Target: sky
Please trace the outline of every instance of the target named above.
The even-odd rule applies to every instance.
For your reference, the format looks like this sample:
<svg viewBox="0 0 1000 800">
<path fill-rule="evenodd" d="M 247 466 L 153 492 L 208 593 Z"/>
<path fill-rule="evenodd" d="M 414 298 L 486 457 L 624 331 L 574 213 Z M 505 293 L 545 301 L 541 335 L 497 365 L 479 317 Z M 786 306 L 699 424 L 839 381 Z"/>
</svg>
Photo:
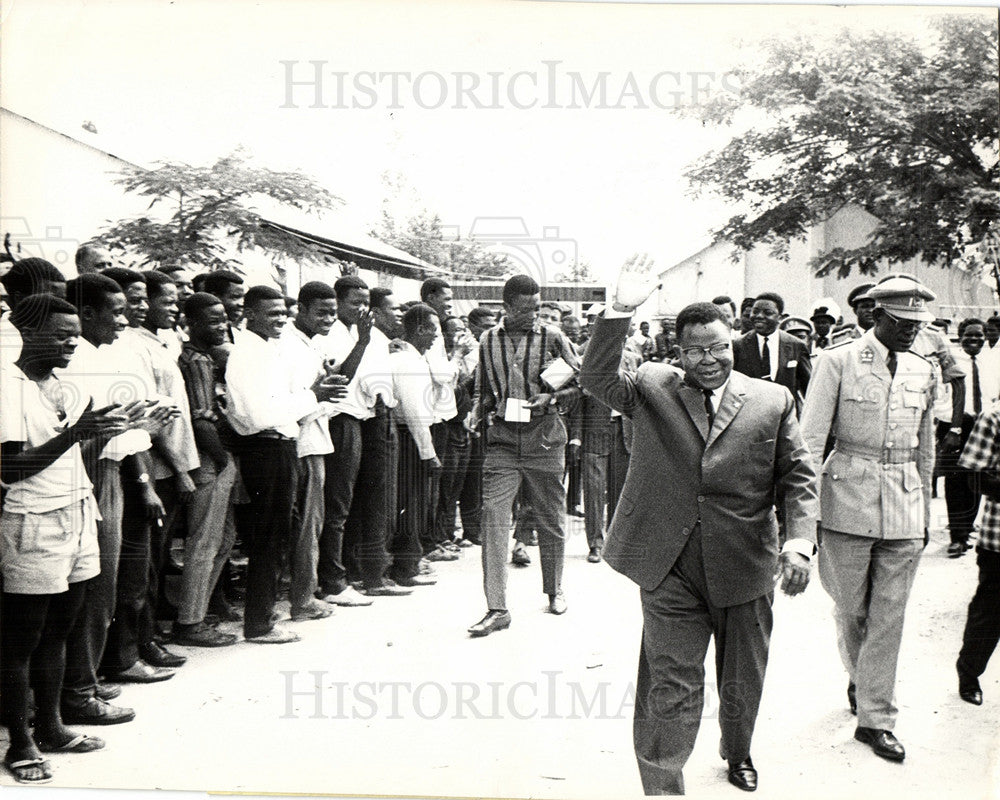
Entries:
<svg viewBox="0 0 1000 800">
<path fill-rule="evenodd" d="M 346 202 L 337 213 L 337 223 L 365 231 L 378 220 L 386 193 L 383 174 L 396 175 L 410 188 L 392 207 L 401 214 L 430 208 L 454 231 L 488 233 L 520 258 L 536 262 L 543 278 L 575 254 L 589 261 L 600 278 L 609 278 L 631 252 L 647 252 L 664 268 L 708 244 L 710 230 L 728 218 L 727 207 L 714 197 L 692 198 L 682 173 L 700 154 L 727 141 L 733 130 L 706 128 L 673 112 L 678 104 L 732 89 L 731 69 L 756 55 L 764 37 L 795 32 L 822 37 L 844 25 L 922 35 L 928 17 L 943 9 L 889 7 L 679 6 L 538 2 L 437 2 L 281 0 L 246 2 L 174 0 L 9 0 L 3 8 L 0 98 L 4 107 L 143 165 L 170 159 L 205 165 L 241 146 L 258 164 L 274 169 L 302 169 Z M 585 95 L 603 79 L 607 95 Z M 322 235 L 322 222 L 307 226 Z M 294 214 L 285 221 L 307 224 Z M 80 127 L 92 121 L 96 134 Z"/>
</svg>

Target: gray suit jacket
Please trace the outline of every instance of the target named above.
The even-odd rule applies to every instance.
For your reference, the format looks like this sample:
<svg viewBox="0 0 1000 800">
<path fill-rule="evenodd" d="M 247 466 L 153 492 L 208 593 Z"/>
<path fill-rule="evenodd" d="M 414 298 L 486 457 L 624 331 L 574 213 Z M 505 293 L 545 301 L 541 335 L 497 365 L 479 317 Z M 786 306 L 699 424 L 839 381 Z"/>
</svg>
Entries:
<svg viewBox="0 0 1000 800">
<path fill-rule="evenodd" d="M 744 603 L 773 591 L 779 544 L 774 502 L 776 488 L 785 499 L 787 537 L 816 541 L 816 475 L 799 430 L 793 398 L 785 387 L 733 372 L 710 431 L 701 390 L 685 385 L 683 372 L 666 364 L 645 363 L 633 378 L 617 370 L 629 319 L 598 319 L 579 377 L 582 387 L 631 418 L 636 429 L 628 474 L 603 553 L 608 564 L 646 589 L 656 588 L 670 571 L 694 527 L 699 524 L 710 600 L 718 608 Z"/>
</svg>

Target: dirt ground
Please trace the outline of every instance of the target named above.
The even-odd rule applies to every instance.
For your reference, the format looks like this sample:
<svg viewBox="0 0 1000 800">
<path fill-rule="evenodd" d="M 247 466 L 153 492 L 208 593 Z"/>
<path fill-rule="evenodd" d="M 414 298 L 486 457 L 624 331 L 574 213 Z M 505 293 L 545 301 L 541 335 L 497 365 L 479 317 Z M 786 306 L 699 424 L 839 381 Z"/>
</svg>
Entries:
<svg viewBox="0 0 1000 800">
<path fill-rule="evenodd" d="M 293 624 L 303 641 L 274 648 L 243 643 L 220 650 L 176 649 L 190 658 L 173 680 L 150 686 L 125 686 L 119 702 L 137 709 L 133 724 L 85 730 L 106 738 L 107 748 L 97 753 L 52 757 L 57 781 L 45 789 L 12 788 L 9 775 L 0 777 L 4 797 L 73 799 L 83 794 L 53 787 L 144 789 L 221 792 L 458 797 L 615 798 L 642 796 L 631 743 L 632 692 L 640 633 L 639 590 L 604 564 L 587 564 L 582 521 L 571 518 L 564 581 L 570 611 L 560 618 L 546 613 L 536 549 L 531 567 L 509 570 L 510 629 L 480 640 L 468 639 L 465 629 L 485 613 L 478 548 L 465 551 L 461 561 L 438 566 L 439 583 L 404 598 L 378 598 L 370 608 L 339 608 L 331 619 Z M 846 678 L 837 655 L 830 602 L 815 574 L 807 593 L 794 599 L 778 594 L 768 676 L 752 753 L 760 775 L 759 796 L 767 798 L 1000 798 L 1000 656 L 995 657 L 982 681 L 986 704 L 976 708 L 959 700 L 954 664 L 977 573 L 973 554 L 952 561 L 943 556 L 948 536 L 938 529 L 924 555 L 909 606 L 897 690 L 900 713 L 896 733 L 908 751 L 903 765 L 884 762 L 852 738 L 855 722 L 845 703 Z M 684 772 L 689 795 L 735 799 L 717 752 L 716 695 L 709 666 L 705 715 L 695 751 Z M 935 515 L 944 516 L 943 500 L 935 500 Z"/>
</svg>

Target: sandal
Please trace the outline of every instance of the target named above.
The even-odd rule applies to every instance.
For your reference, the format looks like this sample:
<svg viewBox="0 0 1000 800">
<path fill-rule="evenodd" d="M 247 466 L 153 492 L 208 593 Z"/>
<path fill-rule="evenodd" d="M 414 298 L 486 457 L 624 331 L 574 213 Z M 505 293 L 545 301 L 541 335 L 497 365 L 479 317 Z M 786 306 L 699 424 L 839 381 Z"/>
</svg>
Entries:
<svg viewBox="0 0 1000 800">
<path fill-rule="evenodd" d="M 45 758 L 33 758 L 24 760 L 12 761 L 4 760 L 3 765 L 11 774 L 18 783 L 33 784 L 43 784 L 51 782 L 53 778 L 49 763 Z M 35 778 L 28 777 L 28 770 L 35 767 L 39 767 L 42 771 L 41 777 Z"/>
<path fill-rule="evenodd" d="M 47 753 L 86 753 L 99 750 L 105 748 L 105 741 L 98 737 L 92 737 L 85 734 L 79 734 L 61 745 L 54 745 L 43 740 L 37 740 L 36 743 L 41 751 Z"/>
</svg>

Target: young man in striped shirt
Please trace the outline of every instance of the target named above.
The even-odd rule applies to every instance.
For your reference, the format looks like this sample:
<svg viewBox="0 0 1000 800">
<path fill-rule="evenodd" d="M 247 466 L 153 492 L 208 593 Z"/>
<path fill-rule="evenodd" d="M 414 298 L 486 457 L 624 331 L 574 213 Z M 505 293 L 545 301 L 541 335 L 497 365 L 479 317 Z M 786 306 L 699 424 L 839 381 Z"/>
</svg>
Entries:
<svg viewBox="0 0 1000 800">
<path fill-rule="evenodd" d="M 503 290 L 504 319 L 481 337 L 475 402 L 468 425 L 473 429 L 483 415 L 492 415 L 492 426 L 488 429 L 483 478 L 482 530 L 484 585 L 489 611 L 483 619 L 468 629 L 472 636 L 482 636 L 509 627 L 511 619 L 506 603 L 506 555 L 513 500 L 522 486 L 533 509 L 538 533 L 544 591 L 549 597 L 549 612 L 562 615 L 567 607 L 560 587 L 565 543 L 563 516 L 565 497 L 562 481 L 567 431 L 558 411 L 558 403 L 574 401 L 580 392 L 575 383 L 557 392 L 540 377 L 547 367 L 560 358 L 576 370 L 580 363 L 572 346 L 560 329 L 539 323 L 540 287 L 530 276 L 520 275 L 509 278 Z"/>
</svg>

